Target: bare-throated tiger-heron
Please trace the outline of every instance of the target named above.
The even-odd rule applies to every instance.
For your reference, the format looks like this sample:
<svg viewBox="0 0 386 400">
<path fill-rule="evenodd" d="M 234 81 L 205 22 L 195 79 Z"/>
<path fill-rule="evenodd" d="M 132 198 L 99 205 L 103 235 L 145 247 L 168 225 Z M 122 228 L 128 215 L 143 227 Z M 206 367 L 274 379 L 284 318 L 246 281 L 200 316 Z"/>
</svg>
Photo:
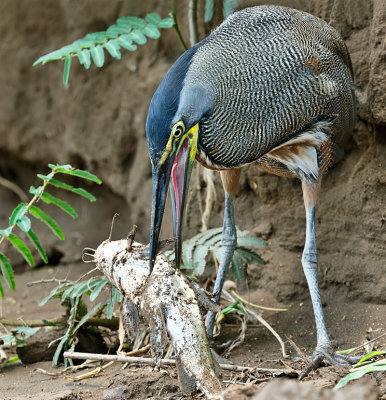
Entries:
<svg viewBox="0 0 386 400">
<path fill-rule="evenodd" d="M 306 215 L 306 236 L 302 262 L 312 301 L 317 329 L 317 346 L 306 372 L 317 367 L 324 361 L 336 365 L 347 365 L 357 359 L 333 352 L 325 324 L 317 279 L 317 252 L 315 232 L 315 209 L 322 175 L 334 161 L 340 145 L 353 129 L 356 115 L 351 63 L 347 49 L 339 33 L 324 21 L 307 13 L 279 6 L 258 6 L 234 13 L 206 38 L 180 56 L 170 69 L 151 99 L 146 126 L 147 137 L 152 167 L 153 188 L 150 249 L 150 270 L 155 259 L 169 181 L 171 197 L 175 243 L 176 267 L 180 265 L 182 241 L 182 224 L 190 176 L 194 159 L 198 160 L 203 166 L 220 171 L 225 193 L 225 207 L 222 240 L 222 256 L 214 290 L 219 301 L 224 280 L 237 242 L 234 213 L 234 203 L 241 167 L 253 164 L 273 174 L 301 179 Z M 214 319 L 213 313 L 208 315 L 206 322 L 208 335 L 212 335 Z"/>
</svg>

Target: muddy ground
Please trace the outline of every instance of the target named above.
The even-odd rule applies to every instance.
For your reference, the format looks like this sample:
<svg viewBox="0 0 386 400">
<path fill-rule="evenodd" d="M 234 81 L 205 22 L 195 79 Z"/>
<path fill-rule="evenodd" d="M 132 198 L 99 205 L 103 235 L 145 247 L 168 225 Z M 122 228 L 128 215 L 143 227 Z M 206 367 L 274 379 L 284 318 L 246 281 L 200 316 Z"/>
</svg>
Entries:
<svg viewBox="0 0 386 400">
<path fill-rule="evenodd" d="M 183 397 L 179 391 L 176 373 L 172 367 L 158 371 L 151 367 L 135 365 L 122 370 L 122 364 L 114 364 L 98 376 L 74 383 L 71 378 L 91 370 L 92 368 L 71 373 L 61 373 L 63 367 L 53 368 L 50 361 L 24 365 L 19 362 L 5 366 L 0 372 L 0 398 L 6 400 L 21 399 L 53 399 L 57 400 L 84 399 L 109 399 L 108 393 L 115 394 L 117 399 L 140 399 L 144 398 L 163 399 L 178 399 Z M 287 339 L 293 340 L 305 354 L 310 355 L 315 344 L 315 336 L 312 310 L 310 301 L 280 303 L 267 291 L 251 289 L 240 294 L 250 301 L 258 304 L 276 307 L 288 307 L 289 311 L 277 313 L 264 311 L 262 315 L 274 328 L 284 340 L 290 359 L 283 358 L 279 345 L 270 332 L 260 325 L 255 324 L 248 326 L 244 342 L 230 353 L 229 358 L 234 364 L 270 368 L 292 368 L 299 371 L 304 367 L 304 363 L 291 360 L 298 355 Z M 64 310 L 59 304 L 59 300 L 50 301 L 44 307 L 38 307 L 37 303 L 53 288 L 55 284 L 44 284 L 27 288 L 26 283 L 43 279 L 58 278 L 76 279 L 91 268 L 87 265 L 78 263 L 40 268 L 17 275 L 17 289 L 12 293 L 8 291 L 2 307 L 3 316 L 14 319 L 49 319 L 59 317 Z M 333 345 L 340 349 L 355 347 L 379 335 L 386 330 L 386 305 L 363 303 L 342 303 L 327 304 L 324 308 Z M 227 386 L 236 381 L 236 386 L 229 387 L 224 399 L 247 399 L 267 385 L 271 378 L 265 375 L 255 376 L 224 372 L 223 378 Z M 359 386 L 355 386 L 356 399 L 371 399 L 368 393 L 373 393 L 374 399 L 386 399 L 386 378 L 384 373 L 378 373 L 361 379 Z M 331 389 L 347 371 L 326 366 L 310 374 L 305 380 L 318 388 Z M 234 319 L 224 324 L 215 344 L 220 345 L 239 336 L 239 326 Z M 294 389 L 298 396 L 304 391 L 304 399 L 309 399 L 308 386 Z M 375 348 L 383 350 L 386 346 L 386 337 L 377 342 Z M 264 399 L 270 399 L 279 389 L 274 386 Z M 283 393 L 281 399 L 303 398 Z M 363 397 L 358 393 L 359 387 L 367 394 Z M 246 387 L 248 382 L 255 383 L 247 391 Z M 349 390 L 343 399 L 352 398 Z M 323 395 L 312 390 L 314 396 Z M 283 382 L 283 378 L 277 378 L 273 380 Z M 52 377 L 46 373 L 58 375 Z M 354 385 L 349 383 L 347 389 Z M 331 398 L 329 393 L 326 399 Z"/>
<path fill-rule="evenodd" d="M 125 53 L 121 62 L 106 58 L 105 68 L 85 71 L 73 62 L 69 87 L 63 88 L 61 63 L 32 68 L 32 64 L 39 56 L 81 37 L 88 32 L 104 29 L 122 15 L 144 15 L 154 9 L 166 16 L 172 2 L 121 1 L 114 3 L 102 0 L 34 0 L 3 0 L 0 5 L 1 16 L 0 31 L 2 35 L 0 77 L 0 176 L 15 183 L 27 192 L 31 184 L 37 186 L 36 172 L 46 172 L 47 162 L 69 163 L 92 171 L 103 179 L 103 186 L 85 185 L 98 198 L 95 204 L 62 194 L 78 211 L 80 218 L 73 222 L 66 216 L 49 209 L 64 230 L 66 241 L 55 240 L 44 227 L 35 226 L 48 250 L 50 266 L 31 270 L 8 247 L 0 249 L 10 256 L 17 272 L 15 292 L 7 292 L 1 303 L 1 317 L 14 319 L 55 318 L 64 312 L 57 302 L 50 302 L 43 308 L 36 306 L 53 285 L 26 287 L 25 282 L 53 277 L 76 279 L 90 267 L 79 262 L 83 247 L 95 247 L 108 236 L 112 217 L 117 211 L 121 216 L 114 229 L 113 238 L 124 237 L 135 222 L 139 227 L 137 240 L 148 243 L 151 194 L 151 171 L 144 132 L 147 109 L 152 93 L 181 50 L 173 32 L 167 30 L 157 42 L 153 40 L 134 53 Z M 345 158 L 331 169 L 324 179 L 317 212 L 317 230 L 319 257 L 319 278 L 327 325 L 334 345 L 341 349 L 353 347 L 384 332 L 386 323 L 386 289 L 385 236 L 386 214 L 386 91 L 385 52 L 386 8 L 384 1 L 345 0 L 286 0 L 269 2 L 299 8 L 326 19 L 342 33 L 352 57 L 358 106 L 358 122 L 353 136 L 347 144 Z M 284 339 L 288 336 L 309 356 L 316 342 L 312 310 L 300 260 L 304 239 L 305 221 L 300 184 L 295 180 L 271 176 L 250 167 L 243 172 L 236 204 L 237 225 L 264 239 L 269 246 L 258 251 L 267 264 L 248 266 L 247 279 L 238 285 L 238 291 L 251 301 L 265 305 L 290 307 L 287 313 L 262 313 Z M 54 377 L 38 372 L 38 368 L 57 373 L 47 362 L 24 366 L 19 364 L 5 366 L 0 372 L 0 399 L 101 399 L 106 389 L 122 388 L 122 398 L 179 398 L 175 372 L 171 369 L 156 371 L 146 367 L 131 367 L 122 371 L 120 365 L 113 365 L 98 377 L 75 383 L 62 376 Z M 283 368 L 280 349 L 272 335 L 260 326 L 250 326 L 243 344 L 231 352 L 230 359 L 237 364 Z M 185 236 L 192 237 L 202 227 L 198 202 L 206 197 L 206 185 L 196 169 L 193 173 Z M 0 185 L 0 228 L 5 227 L 11 211 L 20 200 L 14 193 Z M 325 367 L 310 375 L 308 379 L 314 386 L 331 388 L 344 372 Z M 353 389 L 355 394 L 374 387 L 379 398 L 385 398 L 385 374 L 379 373 L 365 378 L 361 387 Z M 209 227 L 222 226 L 223 195 L 218 176 L 215 180 L 217 196 L 211 216 Z M 183 35 L 188 38 L 186 18 L 187 1 L 178 1 L 178 11 Z M 217 344 L 238 336 L 239 328 L 227 325 L 217 339 Z M 218 11 L 211 25 L 199 24 L 200 36 L 204 37 L 222 17 Z M 162 237 L 171 237 L 170 213 L 167 205 Z M 240 385 L 242 392 L 229 394 L 230 398 L 251 398 L 253 390 Z M 280 387 L 273 388 L 266 398 L 270 398 L 288 385 L 281 382 Z M 240 1 L 241 6 L 261 4 L 265 1 Z M 297 370 L 303 366 L 288 359 L 287 364 Z M 268 383 L 261 376 L 255 387 L 260 388 Z M 286 340 L 286 345 L 292 356 L 297 355 Z M 377 348 L 385 348 L 385 340 L 376 343 Z M 199 1 L 199 15 L 203 14 L 203 1 Z M 236 377 L 225 376 L 229 382 Z M 357 398 L 348 392 L 346 397 Z M 371 398 L 368 392 L 363 398 Z"/>
</svg>

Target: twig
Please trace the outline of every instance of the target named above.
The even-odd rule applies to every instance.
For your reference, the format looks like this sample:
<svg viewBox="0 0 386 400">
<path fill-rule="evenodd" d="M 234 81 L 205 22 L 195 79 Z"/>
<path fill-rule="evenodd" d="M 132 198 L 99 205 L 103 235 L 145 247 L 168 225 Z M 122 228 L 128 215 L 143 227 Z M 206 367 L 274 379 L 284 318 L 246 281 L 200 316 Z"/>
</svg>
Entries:
<svg viewBox="0 0 386 400">
<path fill-rule="evenodd" d="M 128 234 L 126 239 L 128 240 L 127 251 L 130 252 L 131 252 L 133 241 L 134 241 L 138 226 L 134 224 L 131 230 Z"/>
<path fill-rule="evenodd" d="M 174 11 L 170 13 L 171 18 L 173 19 L 174 23 L 173 27 L 177 35 L 179 41 L 185 52 L 187 49 L 188 51 L 188 47 L 185 42 L 180 31 L 177 19 L 176 12 Z"/>
<path fill-rule="evenodd" d="M 279 335 L 273 328 L 264 318 L 257 314 L 255 312 L 248 308 L 246 308 L 247 312 L 250 314 L 264 326 L 273 334 L 278 341 L 281 347 L 282 354 L 284 358 L 288 358 L 288 356 L 286 352 L 285 345 L 283 341 Z M 235 299 L 231 294 L 229 291 L 223 289 L 222 294 L 229 301 L 234 303 Z"/>
<path fill-rule="evenodd" d="M 60 284 L 65 283 L 74 283 L 74 282 L 67 279 L 68 278 L 60 279 L 53 278 L 51 279 L 43 279 L 36 281 L 29 282 L 25 285 L 28 287 L 44 283 L 56 283 Z"/>
<path fill-rule="evenodd" d="M 356 350 L 364 347 L 372 343 L 385 336 L 386 336 L 386 332 L 370 340 L 363 344 L 353 348 L 349 349 L 346 351 L 338 351 L 338 353 L 343 354 L 348 354 Z"/>
<path fill-rule="evenodd" d="M 148 344 L 143 347 L 139 349 L 130 351 L 126 353 L 126 356 L 135 356 L 146 353 L 150 348 L 150 344 Z"/>
<path fill-rule="evenodd" d="M 257 305 L 248 301 L 239 295 L 232 289 L 230 291 L 232 294 L 233 295 L 244 303 L 255 308 L 271 311 L 288 311 L 288 309 L 284 309 L 278 308 L 268 307 Z"/>
<path fill-rule="evenodd" d="M 197 0 L 189 0 L 188 13 L 189 26 L 190 40 L 190 45 L 193 46 L 198 42 L 198 38 L 197 19 Z"/>
<path fill-rule="evenodd" d="M 216 191 L 214 183 L 214 176 L 215 172 L 206 168 L 203 173 L 205 182 L 207 183 L 206 193 L 205 208 L 202 215 L 202 231 L 207 231 L 210 224 L 210 220 L 213 207 L 217 197 L 216 195 Z"/>
<path fill-rule="evenodd" d="M 12 182 L 2 177 L 0 177 L 0 185 L 12 191 L 20 198 L 22 202 L 27 202 L 28 200 L 28 198 L 26 194 L 19 186 Z"/>
<path fill-rule="evenodd" d="M 56 318 L 58 319 L 38 320 L 18 320 L 0 319 L 0 324 L 7 326 L 17 326 L 40 327 L 53 325 L 58 326 L 63 326 L 67 325 L 67 319 L 63 318 Z M 85 324 L 96 326 L 100 326 L 109 328 L 112 330 L 117 330 L 119 322 L 117 318 L 108 319 L 98 318 L 89 318 Z"/>
<path fill-rule="evenodd" d="M 250 313 L 263 325 L 273 334 L 279 343 L 281 347 L 282 354 L 284 358 L 288 358 L 289 357 L 286 352 L 285 345 L 283 341 L 279 335 L 267 321 L 259 315 L 253 312 L 252 310 L 248 309 L 246 310 Z"/>
<path fill-rule="evenodd" d="M 292 339 L 287 336 L 286 337 L 288 341 L 295 350 L 299 357 L 303 359 L 304 362 L 307 362 L 307 357 L 296 344 Z"/>
<path fill-rule="evenodd" d="M 40 368 L 36 368 L 35 370 L 34 368 L 34 372 L 37 372 L 45 375 L 58 377 L 58 376 L 62 375 L 63 371 L 59 372 L 50 372 L 44 369 Z"/>
<path fill-rule="evenodd" d="M 105 361 L 113 361 L 129 363 L 138 363 L 156 366 L 157 362 L 153 358 L 137 357 L 133 357 L 117 355 L 98 354 L 92 353 L 68 352 L 64 352 L 63 356 L 66 358 L 77 359 Z M 228 371 L 240 372 L 249 371 L 254 371 L 265 374 L 271 374 L 275 376 L 282 375 L 292 376 L 294 377 L 298 375 L 298 373 L 293 371 L 289 371 L 285 369 L 278 369 L 264 368 L 241 366 L 236 365 L 220 364 L 221 368 Z M 176 361 L 172 359 L 160 359 L 160 366 L 175 366 Z"/>
<path fill-rule="evenodd" d="M 111 224 L 110 232 L 108 240 L 111 241 L 112 234 L 114 225 L 115 219 L 120 216 L 118 213 L 114 213 Z"/>
</svg>

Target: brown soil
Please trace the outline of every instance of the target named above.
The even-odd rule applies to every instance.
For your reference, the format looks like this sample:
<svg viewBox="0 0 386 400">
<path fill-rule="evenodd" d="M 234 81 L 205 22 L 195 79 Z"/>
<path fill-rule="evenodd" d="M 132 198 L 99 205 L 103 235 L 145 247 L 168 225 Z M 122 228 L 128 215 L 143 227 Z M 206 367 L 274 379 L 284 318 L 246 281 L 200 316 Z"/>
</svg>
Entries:
<svg viewBox="0 0 386 400">
<path fill-rule="evenodd" d="M 136 52 L 124 54 L 121 62 L 106 57 L 106 66 L 101 70 L 94 67 L 86 72 L 73 62 L 69 88 L 63 88 L 61 81 L 62 66 L 59 62 L 33 68 L 31 64 L 41 55 L 81 37 L 88 32 L 104 29 L 121 15 L 143 15 L 155 9 L 165 16 L 170 2 L 121 1 L 113 4 L 104 0 L 34 0 L 3 0 L 0 5 L 2 19 L 0 30 L 2 36 L 0 78 L 2 93 L 0 100 L 0 175 L 14 182 L 27 192 L 30 184 L 39 185 L 35 173 L 44 171 L 48 162 L 70 163 L 95 173 L 104 180 L 103 186 L 87 185 L 99 200 L 94 204 L 61 194 L 74 205 L 80 216 L 76 222 L 50 209 L 64 230 L 67 240 L 59 243 L 45 228 L 36 227 L 48 250 L 51 266 L 27 271 L 16 276 L 17 288 L 1 302 L 2 317 L 11 318 L 56 318 L 63 312 L 58 302 L 50 302 L 41 309 L 36 304 L 52 289 L 51 285 L 26 288 L 25 282 L 55 276 L 77 278 L 90 267 L 79 262 L 83 247 L 95 247 L 108 236 L 112 215 L 117 211 L 121 216 L 114 229 L 114 238 L 125 236 L 134 223 L 139 226 L 138 241 L 148 242 L 151 195 L 151 171 L 144 132 L 148 103 L 158 83 L 181 51 L 172 31 L 165 32 L 159 41 L 151 41 Z M 386 181 L 385 37 L 386 7 L 383 0 L 293 0 L 269 2 L 300 8 L 330 21 L 343 35 L 351 54 L 354 68 L 359 120 L 353 136 L 347 145 L 345 158 L 325 176 L 317 212 L 317 230 L 319 257 L 319 279 L 328 328 L 334 345 L 339 349 L 353 347 L 386 331 L 386 265 L 385 261 Z M 249 265 L 247 279 L 239 284 L 238 291 L 251 301 L 265 305 L 287 305 L 289 312 L 262 314 L 283 338 L 290 337 L 308 356 L 316 342 L 312 310 L 300 260 L 304 240 L 305 220 L 299 181 L 267 175 L 250 166 L 243 172 L 236 207 L 237 226 L 241 229 L 248 229 L 268 242 L 268 246 L 258 251 L 266 261 L 265 266 Z M 7 365 L 0 372 L 0 399 L 99 399 L 123 392 L 121 398 L 179 398 L 174 369 L 156 371 L 146 367 L 123 369 L 115 364 L 98 377 L 76 383 L 63 378 L 44 375 L 37 368 L 58 372 L 46 362 L 30 365 Z M 245 342 L 231 353 L 230 359 L 238 364 L 283 367 L 279 346 L 271 334 L 261 327 L 250 326 L 247 331 Z M 199 231 L 198 190 L 205 199 L 205 184 L 193 175 L 185 235 L 189 238 Z M 315 386 L 331 388 L 344 372 L 325 367 L 310 375 L 309 379 Z M 0 186 L 0 228 L 6 226 L 10 213 L 19 200 L 13 193 Z M 376 386 L 380 397 L 386 398 L 385 376 L 380 373 L 365 378 L 354 394 Z M 223 193 L 216 176 L 217 197 L 210 222 L 211 227 L 222 226 Z M 249 398 L 267 382 L 262 382 L 249 389 L 240 385 L 224 398 Z M 227 325 L 217 340 L 218 344 L 238 336 L 237 328 Z M 188 1 L 180 1 L 178 10 L 184 37 L 188 37 L 185 16 Z M 1 248 L 10 256 L 17 271 L 21 272 L 27 269 L 19 256 L 7 248 Z M 167 206 L 162 237 L 171 236 L 170 212 Z M 241 6 L 262 4 L 266 1 L 240 1 Z M 266 398 L 272 398 L 280 389 L 273 387 Z M 202 37 L 212 26 L 200 26 Z M 385 348 L 385 339 L 376 344 L 378 348 Z M 288 361 L 293 368 L 300 369 L 301 365 Z M 203 12 L 203 1 L 199 1 L 199 13 Z M 315 398 L 323 398 L 323 394 L 315 392 Z M 345 398 L 361 398 L 350 393 Z M 287 343 L 291 356 L 296 354 Z M 213 24 L 221 18 L 216 14 Z"/>
</svg>

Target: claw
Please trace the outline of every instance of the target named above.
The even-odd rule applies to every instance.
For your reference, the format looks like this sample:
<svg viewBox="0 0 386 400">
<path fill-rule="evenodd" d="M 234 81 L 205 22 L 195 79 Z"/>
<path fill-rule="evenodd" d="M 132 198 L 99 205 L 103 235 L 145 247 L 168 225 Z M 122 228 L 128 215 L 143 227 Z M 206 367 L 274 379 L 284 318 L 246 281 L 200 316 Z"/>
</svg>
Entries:
<svg viewBox="0 0 386 400">
<path fill-rule="evenodd" d="M 349 369 L 351 368 L 351 365 L 357 363 L 363 356 L 352 356 L 344 355 L 337 353 L 333 353 L 333 352 L 330 346 L 323 346 L 323 349 L 317 348 L 315 351 L 312 360 L 301 373 L 298 379 L 301 380 L 305 378 L 310 372 L 317 369 L 324 363 L 331 365 L 335 367 L 341 367 Z"/>
</svg>

